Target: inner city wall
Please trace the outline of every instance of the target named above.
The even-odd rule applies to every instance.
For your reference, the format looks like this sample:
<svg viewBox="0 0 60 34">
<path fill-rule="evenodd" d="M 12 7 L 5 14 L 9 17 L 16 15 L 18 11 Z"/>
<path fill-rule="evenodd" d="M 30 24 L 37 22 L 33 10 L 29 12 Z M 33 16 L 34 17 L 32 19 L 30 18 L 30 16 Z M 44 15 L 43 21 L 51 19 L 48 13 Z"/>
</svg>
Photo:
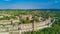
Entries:
<svg viewBox="0 0 60 34">
<path fill-rule="evenodd" d="M 22 24 L 18 26 L 19 25 L 12 26 L 14 25 L 3 26 L 5 27 L 1 26 L 0 27 L 0 32 L 19 32 L 19 33 L 28 31 L 32 31 L 33 29 L 33 24 L 31 23 L 27 24 Z M 48 24 L 51 23 L 51 19 L 47 19 L 44 21 L 35 23 L 34 21 L 34 29 L 35 31 L 39 29 L 41 29 L 45 27 L 45 28 L 49 26 Z"/>
</svg>

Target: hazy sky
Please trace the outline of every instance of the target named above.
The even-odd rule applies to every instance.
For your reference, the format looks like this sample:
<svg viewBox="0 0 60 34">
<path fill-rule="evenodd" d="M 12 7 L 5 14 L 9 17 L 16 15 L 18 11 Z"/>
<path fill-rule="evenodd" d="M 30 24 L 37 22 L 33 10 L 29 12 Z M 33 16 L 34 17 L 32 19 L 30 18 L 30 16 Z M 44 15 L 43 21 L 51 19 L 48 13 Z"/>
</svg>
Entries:
<svg viewBox="0 0 60 34">
<path fill-rule="evenodd" d="M 60 0 L 0 0 L 0 9 L 60 9 Z"/>
</svg>

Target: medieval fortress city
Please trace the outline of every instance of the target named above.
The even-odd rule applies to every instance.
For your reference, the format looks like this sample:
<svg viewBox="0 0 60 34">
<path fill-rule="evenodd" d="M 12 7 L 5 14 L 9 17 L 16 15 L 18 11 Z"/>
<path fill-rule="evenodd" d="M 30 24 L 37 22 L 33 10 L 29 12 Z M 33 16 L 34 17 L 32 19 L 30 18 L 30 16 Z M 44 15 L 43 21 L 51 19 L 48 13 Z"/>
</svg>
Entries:
<svg viewBox="0 0 60 34">
<path fill-rule="evenodd" d="M 33 17 L 32 15 L 19 15 L 21 16 L 16 16 L 16 18 L 15 19 L 5 20 L 0 20 L 0 25 L 1 23 L 0 28 L 0 32 L 2 32 L 2 33 L 1 34 L 3 34 L 3 32 L 5 32 L 7 33 L 5 34 L 9 34 L 11 31 L 12 33 L 11 34 L 22 34 L 24 32 L 31 31 L 35 30 L 33 31 L 37 31 L 37 30 L 49 27 L 52 27 L 53 22 L 54 24 L 55 19 L 52 20 L 54 21 L 51 21 L 52 19 L 49 15 L 48 18 L 43 18 L 43 16 L 37 16 Z M 11 15 L 8 14 L 4 14 L 0 16 L 0 18 L 4 18 L 2 17 L 6 16 L 10 17 Z M 25 22 L 21 20 L 29 20 L 30 22 L 31 23 L 23 24 Z M 40 22 L 36 22 L 35 20 L 36 19 Z M 15 24 L 14 25 L 14 23 L 15 23 Z"/>
</svg>

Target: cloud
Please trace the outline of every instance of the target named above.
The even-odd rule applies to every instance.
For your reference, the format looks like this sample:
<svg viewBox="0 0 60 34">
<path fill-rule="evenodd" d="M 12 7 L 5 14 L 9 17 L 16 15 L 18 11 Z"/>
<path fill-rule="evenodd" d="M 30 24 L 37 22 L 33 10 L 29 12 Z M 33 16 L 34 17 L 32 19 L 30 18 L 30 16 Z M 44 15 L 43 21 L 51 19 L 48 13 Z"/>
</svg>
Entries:
<svg viewBox="0 0 60 34">
<path fill-rule="evenodd" d="M 12 1 L 10 0 L 3 0 L 6 1 Z"/>
<path fill-rule="evenodd" d="M 60 1 L 55 0 L 57 1 L 54 1 L 54 3 L 58 3 Z"/>
</svg>

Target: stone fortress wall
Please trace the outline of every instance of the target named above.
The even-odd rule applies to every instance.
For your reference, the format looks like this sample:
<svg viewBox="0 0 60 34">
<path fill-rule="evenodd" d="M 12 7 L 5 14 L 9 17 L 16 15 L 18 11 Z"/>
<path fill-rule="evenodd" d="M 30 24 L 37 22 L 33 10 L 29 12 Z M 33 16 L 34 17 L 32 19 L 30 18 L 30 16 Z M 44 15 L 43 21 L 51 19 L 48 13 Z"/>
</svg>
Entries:
<svg viewBox="0 0 60 34">
<path fill-rule="evenodd" d="M 7 31 L 8 30 L 9 31 L 18 30 L 19 27 L 22 31 L 31 29 L 32 31 L 33 27 L 32 29 L 32 23 L 28 23 L 30 24 L 22 24 L 18 26 L 13 26 L 11 25 L 5 26 L 5 28 L 2 26 L 0 27 L 0 31 L 3 31 L 5 29 Z M 38 23 L 34 23 L 34 29 L 38 29 L 36 28 L 42 26 L 43 26 L 50 23 L 51 19 L 50 17 L 49 19 L 47 19 L 44 21 Z"/>
<path fill-rule="evenodd" d="M 2 27 L 4 26 L 0 26 L 0 32 L 14 32 L 12 31 L 16 32 L 15 31 L 21 32 L 32 31 L 33 29 L 33 24 L 31 23 L 27 24 L 20 24 L 19 26 L 15 25 L 16 26 L 10 25 Z M 35 23 L 34 21 L 34 30 L 39 30 L 37 29 L 44 28 L 42 27 L 46 25 L 49 26 L 47 24 L 51 23 L 51 19 L 52 18 L 48 17 L 49 18 L 44 21 L 39 22 Z"/>
</svg>

